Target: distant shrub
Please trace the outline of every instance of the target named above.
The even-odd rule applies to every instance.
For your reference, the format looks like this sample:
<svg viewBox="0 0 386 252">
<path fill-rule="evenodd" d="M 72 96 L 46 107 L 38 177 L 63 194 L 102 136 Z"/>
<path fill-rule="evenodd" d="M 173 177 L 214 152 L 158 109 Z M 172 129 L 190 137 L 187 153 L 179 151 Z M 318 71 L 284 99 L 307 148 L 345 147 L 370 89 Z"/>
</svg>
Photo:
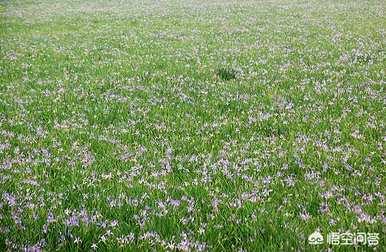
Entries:
<svg viewBox="0 0 386 252">
<path fill-rule="evenodd" d="M 217 71 L 217 75 L 218 75 L 220 79 L 227 81 L 234 79 L 236 79 L 236 72 L 235 70 L 230 68 L 231 69 L 227 68 L 219 68 Z"/>
</svg>

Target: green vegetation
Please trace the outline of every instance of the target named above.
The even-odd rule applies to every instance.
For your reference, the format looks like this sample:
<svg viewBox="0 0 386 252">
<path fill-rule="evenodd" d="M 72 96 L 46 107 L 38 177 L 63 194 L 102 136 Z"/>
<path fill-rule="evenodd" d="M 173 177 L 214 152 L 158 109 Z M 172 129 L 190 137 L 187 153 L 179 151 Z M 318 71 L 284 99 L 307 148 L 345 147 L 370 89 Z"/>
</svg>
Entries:
<svg viewBox="0 0 386 252">
<path fill-rule="evenodd" d="M 325 238 L 329 232 L 380 233 L 378 246 L 357 245 L 359 250 L 385 249 L 385 134 L 386 6 L 383 0 L 356 1 L 352 0 L 279 0 L 275 1 L 207 0 L 124 1 L 118 0 L 7 0 L 0 3 L 0 250 L 89 251 L 149 251 L 288 251 L 353 250 L 353 246 L 313 245 L 307 241 L 309 235 L 318 229 Z"/>
</svg>

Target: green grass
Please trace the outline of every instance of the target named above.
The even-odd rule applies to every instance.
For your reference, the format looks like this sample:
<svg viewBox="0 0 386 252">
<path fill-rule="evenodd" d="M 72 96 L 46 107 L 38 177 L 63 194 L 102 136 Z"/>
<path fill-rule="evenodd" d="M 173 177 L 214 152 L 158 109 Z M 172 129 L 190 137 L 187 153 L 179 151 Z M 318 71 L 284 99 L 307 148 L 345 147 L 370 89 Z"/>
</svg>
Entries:
<svg viewBox="0 0 386 252">
<path fill-rule="evenodd" d="M 331 247 L 337 251 L 351 251 L 353 246 L 309 245 L 307 239 L 310 234 L 319 229 L 325 238 L 329 232 L 362 232 L 379 233 L 378 252 L 385 248 L 385 105 L 386 39 L 385 3 L 379 0 L 313 1 L 169 0 L 165 1 L 37 0 L 7 0 L 0 2 L 0 250 L 21 250 L 36 247 L 44 250 L 77 251 L 96 249 L 102 251 L 175 250 L 236 251 L 321 251 Z M 358 250 L 374 250 L 371 246 L 361 245 Z"/>
</svg>

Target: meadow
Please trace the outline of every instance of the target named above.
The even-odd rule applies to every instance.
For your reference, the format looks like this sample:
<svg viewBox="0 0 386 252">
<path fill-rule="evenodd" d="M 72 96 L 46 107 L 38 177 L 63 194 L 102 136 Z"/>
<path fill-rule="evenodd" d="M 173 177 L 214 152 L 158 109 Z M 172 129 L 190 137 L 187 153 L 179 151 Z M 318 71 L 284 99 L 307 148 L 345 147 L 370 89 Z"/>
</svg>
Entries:
<svg viewBox="0 0 386 252">
<path fill-rule="evenodd" d="M 381 251 L 386 248 L 385 160 L 386 4 L 383 0 L 273 0 L 269 1 L 233 0 L 126 0 L 0 0 L 0 251 L 325 251 L 329 249 L 336 251 Z M 378 234 L 378 244 L 335 245 L 325 242 L 330 232 Z M 322 244 L 311 245 L 307 237 L 316 230 L 325 238 Z"/>
</svg>

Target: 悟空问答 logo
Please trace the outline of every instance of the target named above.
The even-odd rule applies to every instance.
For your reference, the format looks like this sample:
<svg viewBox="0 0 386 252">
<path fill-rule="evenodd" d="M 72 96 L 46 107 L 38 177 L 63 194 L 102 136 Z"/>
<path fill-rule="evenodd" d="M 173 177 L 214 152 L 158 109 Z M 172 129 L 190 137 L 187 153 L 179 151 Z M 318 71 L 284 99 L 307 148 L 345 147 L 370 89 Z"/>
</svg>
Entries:
<svg viewBox="0 0 386 252">
<path fill-rule="evenodd" d="M 322 234 L 317 230 L 311 234 L 308 238 L 308 243 L 314 245 L 323 244 L 324 239 Z"/>
</svg>

